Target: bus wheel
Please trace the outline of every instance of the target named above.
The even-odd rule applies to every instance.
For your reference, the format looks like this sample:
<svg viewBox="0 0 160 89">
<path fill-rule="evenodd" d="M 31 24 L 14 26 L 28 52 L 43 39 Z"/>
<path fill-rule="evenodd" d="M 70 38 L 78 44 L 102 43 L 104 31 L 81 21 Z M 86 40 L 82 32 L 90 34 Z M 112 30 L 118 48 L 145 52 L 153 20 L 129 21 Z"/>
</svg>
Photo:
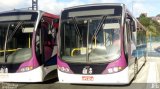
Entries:
<svg viewBox="0 0 160 89">
<path fill-rule="evenodd" d="M 134 64 L 134 79 L 135 79 L 138 72 L 138 61 L 136 57 Z"/>
</svg>

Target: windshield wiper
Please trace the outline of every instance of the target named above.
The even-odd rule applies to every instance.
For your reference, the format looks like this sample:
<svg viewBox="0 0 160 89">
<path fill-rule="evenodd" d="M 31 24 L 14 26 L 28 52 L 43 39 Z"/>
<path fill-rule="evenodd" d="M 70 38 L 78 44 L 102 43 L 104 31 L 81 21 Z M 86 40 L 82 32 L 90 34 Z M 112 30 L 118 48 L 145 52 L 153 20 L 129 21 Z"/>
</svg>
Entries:
<svg viewBox="0 0 160 89">
<path fill-rule="evenodd" d="M 108 16 L 103 16 L 97 27 L 93 36 L 92 35 L 92 39 L 93 41 L 94 37 L 96 37 L 99 32 L 101 27 L 102 27 L 103 23 L 107 17 Z"/>
<path fill-rule="evenodd" d="M 79 36 L 82 41 L 82 35 L 81 37 L 80 31 L 78 27 L 77 22 L 75 18 L 75 17 L 72 18 L 74 25 L 74 26 L 78 35 L 79 35 Z"/>
<path fill-rule="evenodd" d="M 9 37 L 10 38 L 8 38 L 10 27 L 11 25 L 9 23 L 7 30 L 5 41 L 4 48 L 4 56 L 5 64 L 7 62 L 6 51 L 7 47 L 7 43 L 11 40 L 13 36 L 16 32 L 19 27 L 21 26 L 22 22 L 21 20 L 20 22 L 18 22 L 17 26 L 15 28 L 12 33 Z"/>
<path fill-rule="evenodd" d="M 19 27 L 20 27 L 23 22 L 21 21 L 19 22 L 18 22 L 17 26 L 15 28 L 12 33 L 9 37 L 7 41 L 7 43 L 11 40 L 13 36 L 16 32 Z"/>
<path fill-rule="evenodd" d="M 105 21 L 106 17 L 107 16 L 103 16 L 96 29 L 94 34 L 91 39 L 92 41 L 95 37 L 96 37 L 100 30 L 102 26 L 104 21 Z M 86 58 L 87 62 L 90 62 L 89 57 L 90 56 L 88 44 L 89 42 L 88 43 L 89 37 L 88 35 L 87 37 L 87 44 L 86 55 L 87 53 Z M 87 36 L 89 33 L 89 28 L 90 30 L 89 24 L 90 24 L 88 20 L 88 25 L 87 30 L 88 28 L 87 32 Z M 92 42 L 91 40 L 91 45 L 92 43 Z M 96 40 L 97 39 L 95 39 L 95 40 Z M 92 47 L 91 48 L 92 50 Z"/>
</svg>

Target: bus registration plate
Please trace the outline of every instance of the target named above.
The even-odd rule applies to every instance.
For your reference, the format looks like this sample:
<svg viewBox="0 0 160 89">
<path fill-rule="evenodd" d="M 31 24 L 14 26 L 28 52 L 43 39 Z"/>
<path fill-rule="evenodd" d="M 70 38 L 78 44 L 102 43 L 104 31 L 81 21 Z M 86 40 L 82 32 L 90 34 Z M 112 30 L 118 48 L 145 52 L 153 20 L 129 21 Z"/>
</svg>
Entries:
<svg viewBox="0 0 160 89">
<path fill-rule="evenodd" d="M 82 76 L 82 80 L 85 81 L 94 81 L 94 77 L 92 76 Z"/>
</svg>

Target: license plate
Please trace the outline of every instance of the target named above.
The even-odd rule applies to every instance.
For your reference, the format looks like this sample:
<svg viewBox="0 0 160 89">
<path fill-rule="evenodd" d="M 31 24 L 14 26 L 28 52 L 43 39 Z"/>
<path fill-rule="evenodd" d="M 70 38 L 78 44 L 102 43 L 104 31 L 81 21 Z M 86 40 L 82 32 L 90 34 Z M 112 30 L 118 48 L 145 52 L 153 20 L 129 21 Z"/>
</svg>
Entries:
<svg viewBox="0 0 160 89">
<path fill-rule="evenodd" d="M 85 81 L 94 81 L 94 77 L 92 76 L 82 76 L 82 80 Z"/>
</svg>

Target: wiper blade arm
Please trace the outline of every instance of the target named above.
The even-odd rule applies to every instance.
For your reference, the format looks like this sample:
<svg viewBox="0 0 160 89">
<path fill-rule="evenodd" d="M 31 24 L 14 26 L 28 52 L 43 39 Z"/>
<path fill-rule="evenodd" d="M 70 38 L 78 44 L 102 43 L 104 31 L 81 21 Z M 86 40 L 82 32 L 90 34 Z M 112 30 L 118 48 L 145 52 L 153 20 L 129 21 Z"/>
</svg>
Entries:
<svg viewBox="0 0 160 89">
<path fill-rule="evenodd" d="M 7 41 L 7 43 L 11 40 L 13 36 L 16 32 L 19 27 L 20 27 L 23 22 L 21 21 L 19 22 L 18 22 L 17 26 L 15 28 L 12 33 L 9 37 Z"/>
<path fill-rule="evenodd" d="M 101 27 L 102 27 L 103 23 L 107 17 L 108 16 L 103 16 L 102 19 L 97 27 L 93 36 L 92 35 L 92 39 L 93 41 L 94 37 L 96 37 L 99 32 Z"/>
<path fill-rule="evenodd" d="M 76 17 L 71 18 L 73 19 L 75 30 L 76 28 L 76 31 L 82 41 L 82 35 L 81 37 L 80 31 L 78 27 L 77 22 L 75 18 Z"/>
</svg>

